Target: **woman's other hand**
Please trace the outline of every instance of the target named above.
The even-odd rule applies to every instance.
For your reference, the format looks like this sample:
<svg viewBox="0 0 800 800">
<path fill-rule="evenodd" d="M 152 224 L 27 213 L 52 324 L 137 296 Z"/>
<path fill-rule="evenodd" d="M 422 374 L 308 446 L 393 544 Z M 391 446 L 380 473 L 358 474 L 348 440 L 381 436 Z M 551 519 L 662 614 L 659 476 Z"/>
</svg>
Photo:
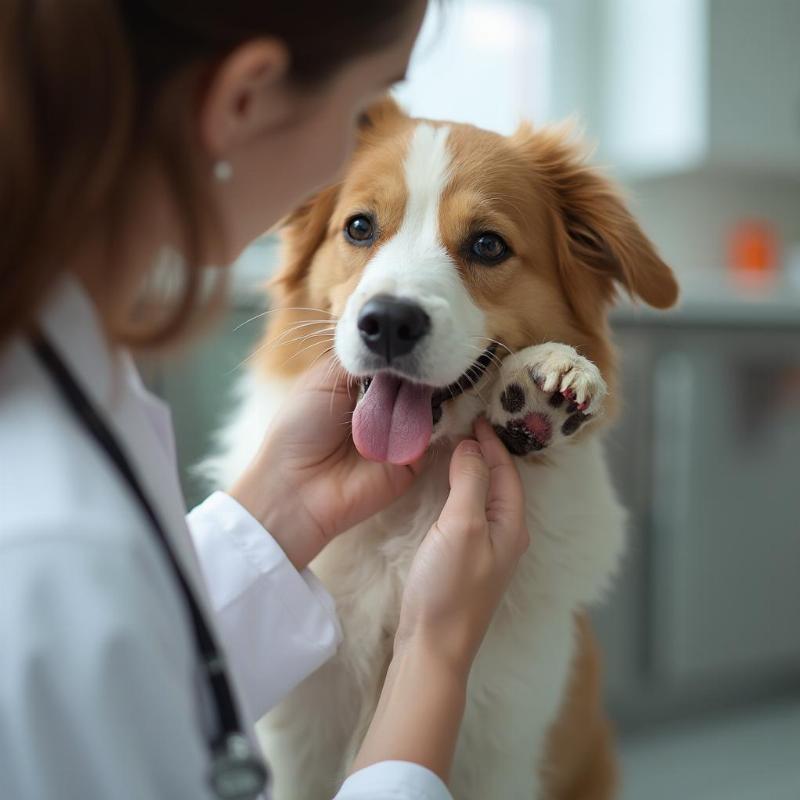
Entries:
<svg viewBox="0 0 800 800">
<path fill-rule="evenodd" d="M 386 507 L 408 489 L 419 471 L 421 462 L 405 466 L 366 461 L 357 453 L 352 439 L 350 422 L 358 391 L 348 384 L 348 376 L 331 362 L 318 365 L 297 382 L 288 401 L 271 424 L 259 453 L 231 491 L 231 495 L 265 526 L 298 570 L 304 568 L 331 539 Z"/>
<path fill-rule="evenodd" d="M 353 772 L 384 760 L 410 761 L 425 766 L 447 781 L 465 708 L 467 679 L 475 656 L 518 563 L 530 543 L 524 515 L 524 495 L 519 475 L 509 455 L 483 418 L 475 426 L 477 440 L 463 441 L 454 452 L 450 469 L 451 492 L 442 513 L 418 549 L 406 583 L 394 651 L 376 712 L 353 767 Z"/>
<path fill-rule="evenodd" d="M 519 560 L 528 547 L 529 537 L 525 522 L 524 494 L 519 474 L 510 456 L 485 419 L 480 418 L 475 425 L 476 440 L 465 440 L 455 449 L 450 466 L 450 495 L 440 517 L 421 544 L 414 560 L 406 583 L 395 649 L 418 645 L 450 661 L 453 666 L 469 668 Z"/>
</svg>

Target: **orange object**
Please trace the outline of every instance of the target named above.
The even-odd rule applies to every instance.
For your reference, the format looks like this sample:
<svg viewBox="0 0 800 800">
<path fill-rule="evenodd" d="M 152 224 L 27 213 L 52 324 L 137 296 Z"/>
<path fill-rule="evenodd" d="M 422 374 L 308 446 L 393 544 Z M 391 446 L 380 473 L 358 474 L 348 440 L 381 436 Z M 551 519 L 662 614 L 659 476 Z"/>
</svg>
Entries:
<svg viewBox="0 0 800 800">
<path fill-rule="evenodd" d="M 778 238 L 774 226 L 763 220 L 740 220 L 731 231 L 728 244 L 728 264 L 736 276 L 750 282 L 754 281 L 760 283 L 775 277 L 778 265 Z"/>
</svg>

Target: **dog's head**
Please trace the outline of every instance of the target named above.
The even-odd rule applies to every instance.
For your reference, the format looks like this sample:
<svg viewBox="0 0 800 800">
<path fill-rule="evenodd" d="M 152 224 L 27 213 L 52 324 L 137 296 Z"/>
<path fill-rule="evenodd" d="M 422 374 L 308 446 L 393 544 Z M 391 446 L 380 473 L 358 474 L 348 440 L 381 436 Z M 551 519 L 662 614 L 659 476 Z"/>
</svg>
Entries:
<svg viewBox="0 0 800 800">
<path fill-rule="evenodd" d="M 564 128 L 536 130 L 524 125 L 510 138 L 464 125 L 411 119 L 388 99 L 372 109 L 363 125 L 360 144 L 342 182 L 322 191 L 288 219 L 284 229 L 285 258 L 275 286 L 280 311 L 268 335 L 275 345 L 297 338 L 295 356 L 287 358 L 285 348 L 275 347 L 267 358 L 271 368 L 299 370 L 328 343 L 346 369 L 367 388 L 354 416 L 354 436 L 361 452 L 369 457 L 407 462 L 425 450 L 433 434 L 452 429 L 459 404 L 479 402 L 474 395 L 495 360 L 529 345 L 550 341 L 569 343 L 608 372 L 612 359 L 605 315 L 619 288 L 659 309 L 675 303 L 677 283 L 605 177 L 586 165 L 581 151 Z"/>
</svg>

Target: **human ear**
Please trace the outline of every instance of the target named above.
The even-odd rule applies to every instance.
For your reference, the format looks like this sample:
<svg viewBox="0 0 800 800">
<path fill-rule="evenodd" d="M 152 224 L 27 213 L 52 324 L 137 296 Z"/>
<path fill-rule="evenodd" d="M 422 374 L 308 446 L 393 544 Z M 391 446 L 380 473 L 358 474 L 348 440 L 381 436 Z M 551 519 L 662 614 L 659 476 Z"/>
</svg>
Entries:
<svg viewBox="0 0 800 800">
<path fill-rule="evenodd" d="M 277 39 L 258 39 L 242 45 L 228 55 L 215 68 L 202 96 L 199 112 L 200 136 L 202 145 L 212 160 L 226 158 L 238 148 L 270 128 L 280 125 L 289 113 L 286 80 L 289 64 L 289 56 L 286 46 Z"/>
</svg>

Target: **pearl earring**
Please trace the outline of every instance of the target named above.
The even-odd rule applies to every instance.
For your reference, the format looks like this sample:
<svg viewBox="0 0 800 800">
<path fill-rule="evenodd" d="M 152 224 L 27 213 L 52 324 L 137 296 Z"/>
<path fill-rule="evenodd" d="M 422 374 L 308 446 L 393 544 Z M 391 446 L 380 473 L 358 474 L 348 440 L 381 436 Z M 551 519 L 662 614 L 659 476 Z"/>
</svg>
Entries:
<svg viewBox="0 0 800 800">
<path fill-rule="evenodd" d="M 213 172 L 215 177 L 218 182 L 223 183 L 230 181 L 233 176 L 233 167 L 229 161 L 221 159 L 214 164 Z"/>
</svg>

